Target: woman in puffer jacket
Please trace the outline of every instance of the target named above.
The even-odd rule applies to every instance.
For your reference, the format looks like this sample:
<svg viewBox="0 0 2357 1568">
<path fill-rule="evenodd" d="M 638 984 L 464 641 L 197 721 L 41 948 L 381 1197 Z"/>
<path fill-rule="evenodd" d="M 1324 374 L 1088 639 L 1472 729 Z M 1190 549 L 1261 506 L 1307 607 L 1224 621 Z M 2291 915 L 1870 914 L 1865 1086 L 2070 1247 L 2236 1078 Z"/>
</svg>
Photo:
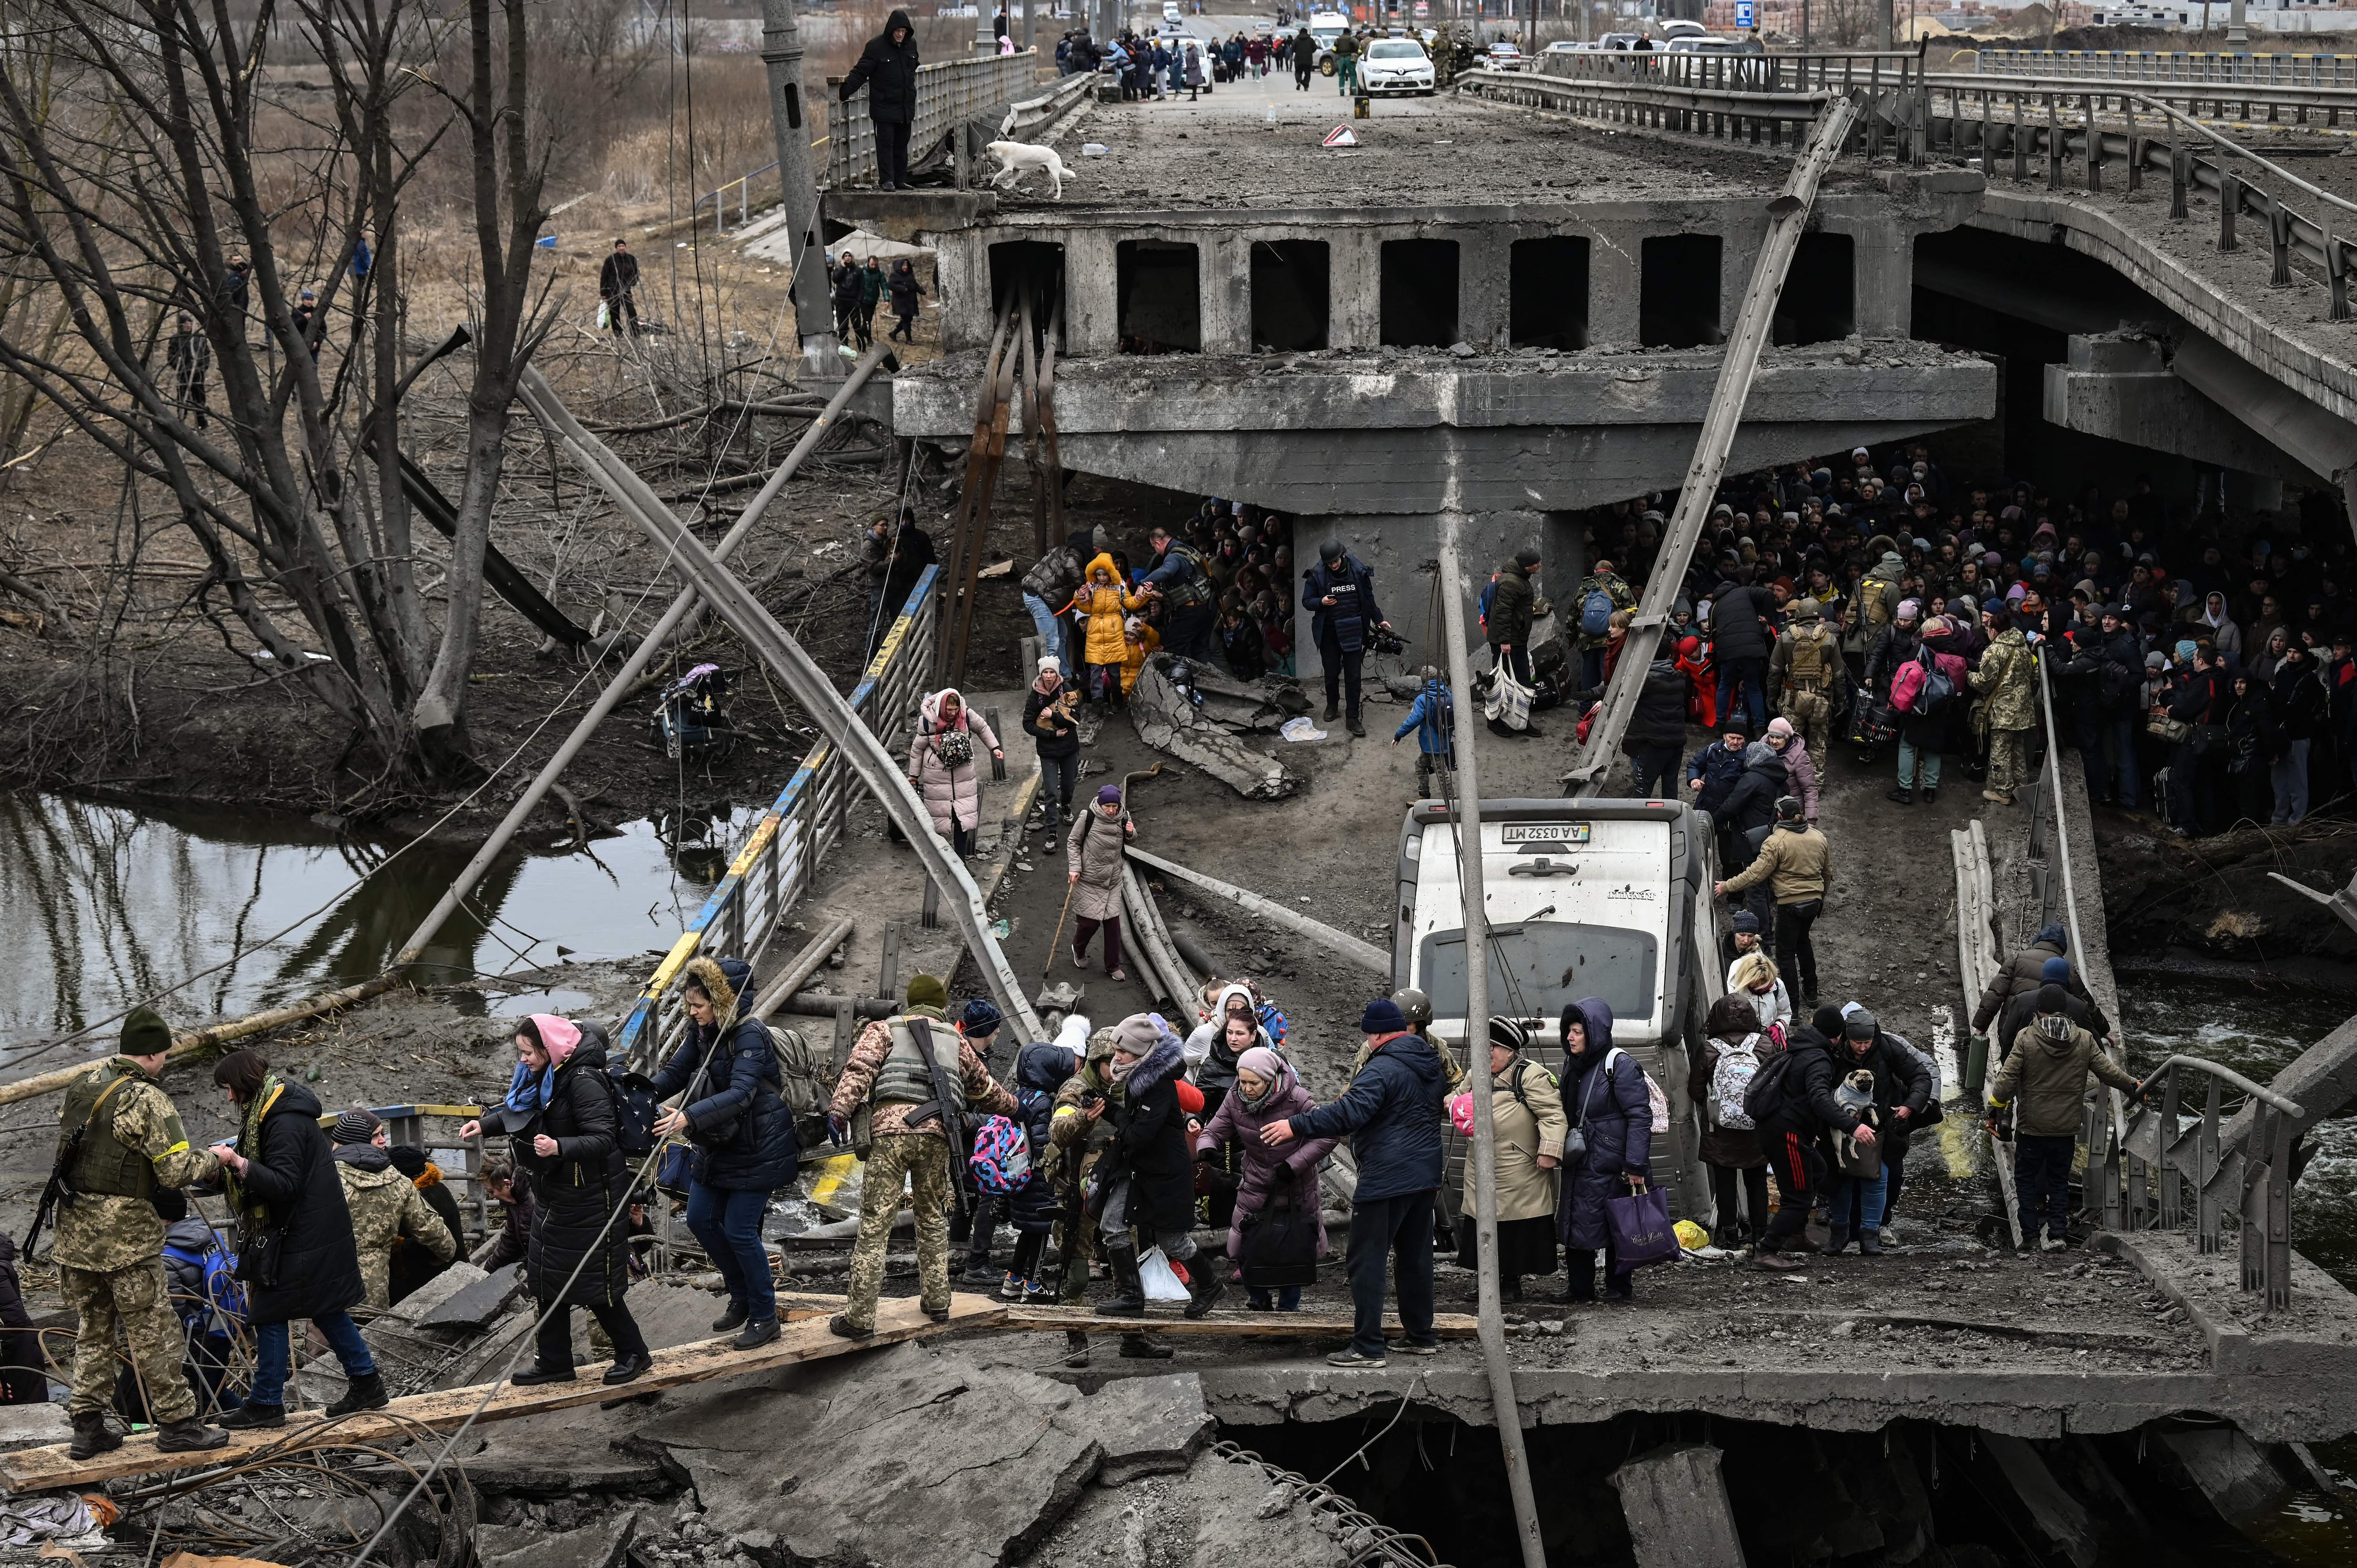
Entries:
<svg viewBox="0 0 2357 1568">
<path fill-rule="evenodd" d="M 1631 1274 L 1619 1271 L 1605 1209 L 1606 1201 L 1650 1179 L 1651 1105 L 1643 1071 L 1633 1057 L 1612 1048 L 1612 1010 L 1599 998 L 1589 997 L 1566 1004 L 1559 1026 L 1565 1059 L 1561 1093 L 1565 1113 L 1586 1140 L 1583 1152 L 1566 1155 L 1557 1224 L 1566 1250 L 1567 1302 L 1594 1302 L 1597 1253 L 1604 1254 L 1608 1296 L 1623 1300 L 1631 1298 Z"/>
<path fill-rule="evenodd" d="M 1281 1197 L 1315 1210 L 1319 1208 L 1318 1169 L 1339 1140 L 1332 1138 L 1297 1140 L 1273 1147 L 1263 1143 L 1259 1131 L 1269 1123 L 1306 1114 L 1317 1104 L 1285 1058 L 1265 1045 L 1245 1049 L 1237 1059 L 1235 1085 L 1194 1143 L 1198 1162 L 1217 1161 L 1229 1147 L 1240 1150 L 1242 1157 L 1227 1243 L 1228 1258 L 1242 1261 L 1243 1230 Z M 1252 1311 L 1299 1311 L 1300 1286 L 1269 1288 L 1247 1285 L 1248 1303 Z M 1327 1252 L 1327 1239 L 1321 1218 L 1318 1231 L 1318 1253 Z"/>
<path fill-rule="evenodd" d="M 1127 639 L 1125 634 L 1125 613 L 1145 607 L 1146 596 L 1125 591 L 1112 554 L 1101 552 L 1089 562 L 1084 584 L 1060 613 L 1080 612 L 1085 618 L 1083 692 L 1091 700 L 1118 703 L 1124 690 L 1121 674 L 1127 659 Z"/>
<path fill-rule="evenodd" d="M 980 768 L 983 751 L 1003 760 L 1004 752 L 986 722 L 968 710 L 959 691 L 946 688 L 923 699 L 919 728 L 910 748 L 908 769 L 910 783 L 922 795 L 935 832 L 951 841 L 955 853 L 962 858 L 974 853 L 981 802 Z"/>
<path fill-rule="evenodd" d="M 682 1105 L 661 1112 L 654 1126 L 659 1136 L 683 1134 L 694 1148 L 686 1222 L 719 1271 L 730 1299 L 726 1311 L 712 1325 L 715 1334 L 739 1330 L 737 1348 L 752 1348 L 775 1339 L 780 1332 L 772 1279 L 760 1232 L 771 1194 L 792 1181 L 800 1163 L 791 1112 L 781 1098 L 782 1074 L 768 1028 L 759 1019 L 739 1015 L 750 1004 L 751 971 L 743 961 L 700 956 L 689 961 L 681 993 L 689 1021 L 678 1046 L 651 1082 L 657 1099 L 683 1096 Z"/>
</svg>

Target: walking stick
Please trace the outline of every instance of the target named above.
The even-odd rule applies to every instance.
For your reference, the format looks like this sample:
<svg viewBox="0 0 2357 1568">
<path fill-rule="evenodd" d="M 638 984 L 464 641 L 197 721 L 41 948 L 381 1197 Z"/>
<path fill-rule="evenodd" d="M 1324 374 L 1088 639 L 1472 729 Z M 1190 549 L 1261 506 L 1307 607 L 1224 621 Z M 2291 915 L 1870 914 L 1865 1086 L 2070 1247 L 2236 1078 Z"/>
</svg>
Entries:
<svg viewBox="0 0 2357 1568">
<path fill-rule="evenodd" d="M 1053 972 L 1056 953 L 1060 950 L 1060 937 L 1077 884 L 1076 879 L 1068 877 L 1067 894 L 1050 945 L 1042 975 L 1042 986 L 1046 985 Z M 1122 787 L 1122 802 L 1125 810 L 1127 790 L 1135 779 L 1157 777 L 1164 764 L 1158 760 L 1147 769 L 1125 775 Z M 1084 806 L 1082 810 L 1093 810 L 1093 806 Z"/>
</svg>

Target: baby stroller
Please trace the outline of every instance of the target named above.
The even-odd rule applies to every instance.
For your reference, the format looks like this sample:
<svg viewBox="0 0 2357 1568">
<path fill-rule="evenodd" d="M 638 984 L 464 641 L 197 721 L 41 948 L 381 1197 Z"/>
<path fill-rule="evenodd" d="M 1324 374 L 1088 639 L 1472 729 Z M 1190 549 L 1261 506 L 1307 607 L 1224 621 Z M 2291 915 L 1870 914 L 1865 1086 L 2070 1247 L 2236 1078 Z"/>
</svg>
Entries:
<svg viewBox="0 0 2357 1568">
<path fill-rule="evenodd" d="M 1862 765 L 1874 764 L 1882 746 L 1896 738 L 1898 732 L 1895 717 L 1888 703 L 1874 700 L 1861 691 L 1852 703 L 1853 721 L 1848 733 L 1848 739 L 1855 748 L 1857 761 Z"/>
<path fill-rule="evenodd" d="M 715 663 L 697 664 L 664 692 L 650 722 L 653 739 L 668 759 L 724 759 L 732 752 L 737 739 L 732 720 L 722 703 L 729 682 L 726 672 Z"/>
</svg>

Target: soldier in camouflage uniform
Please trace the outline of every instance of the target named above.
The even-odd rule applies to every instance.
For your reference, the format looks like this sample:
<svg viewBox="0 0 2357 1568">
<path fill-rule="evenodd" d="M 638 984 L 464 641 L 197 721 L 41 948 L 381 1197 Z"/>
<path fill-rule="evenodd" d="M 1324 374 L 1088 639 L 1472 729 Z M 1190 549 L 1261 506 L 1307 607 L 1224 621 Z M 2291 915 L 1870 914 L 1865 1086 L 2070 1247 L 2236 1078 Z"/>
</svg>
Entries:
<svg viewBox="0 0 2357 1568">
<path fill-rule="evenodd" d="M 850 1270 L 846 1308 L 829 1322 L 833 1333 L 858 1339 L 872 1335 L 888 1237 L 905 1184 L 911 1187 L 922 1305 L 935 1321 L 947 1321 L 951 1304 L 947 1210 L 952 1197 L 951 1144 L 940 1114 L 910 1126 L 909 1114 L 936 1101 L 933 1084 L 914 1043 L 911 1020 L 926 1019 L 936 1060 L 956 1079 L 952 1112 L 1021 1116 L 1014 1096 L 994 1079 L 974 1047 L 946 1023 L 947 992 L 940 979 L 919 973 L 908 983 L 906 1014 L 866 1026 L 842 1071 L 829 1110 L 829 1128 L 838 1144 L 849 1141 L 851 1117 L 865 1106 L 872 1111 L 872 1146 L 866 1157 L 858 1234 Z"/>
<path fill-rule="evenodd" d="M 60 1159 L 77 1131 L 82 1139 L 64 1176 L 73 1197 L 60 1203 L 51 1256 L 59 1270 L 61 1294 L 80 1316 L 69 1412 L 74 1431 L 70 1457 L 83 1461 L 123 1445 L 105 1423 L 116 1378 L 118 1334 L 143 1384 L 162 1452 L 195 1452 L 225 1445 L 230 1435 L 198 1420 L 196 1401 L 181 1370 L 185 1348 L 182 1326 L 169 1305 L 162 1254 L 167 1227 L 152 1198 L 160 1188 L 178 1188 L 218 1175 L 219 1161 L 208 1151 L 190 1145 L 178 1111 L 157 1080 L 172 1042 L 169 1028 L 155 1012 L 144 1007 L 133 1010 L 123 1025 L 118 1054 L 78 1079 L 68 1090 L 61 1112 Z"/>
</svg>

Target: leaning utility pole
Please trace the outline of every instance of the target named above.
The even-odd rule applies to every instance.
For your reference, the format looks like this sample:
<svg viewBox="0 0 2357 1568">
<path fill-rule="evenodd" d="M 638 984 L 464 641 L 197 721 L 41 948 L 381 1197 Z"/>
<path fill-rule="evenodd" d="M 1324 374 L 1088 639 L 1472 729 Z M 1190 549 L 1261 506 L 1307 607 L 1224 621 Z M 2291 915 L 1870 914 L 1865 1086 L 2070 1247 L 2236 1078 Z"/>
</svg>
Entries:
<svg viewBox="0 0 2357 1568">
<path fill-rule="evenodd" d="M 1475 1125 L 1471 1157 L 1475 1180 L 1478 1273 L 1477 1321 L 1525 1568 L 1547 1568 L 1503 1324 L 1497 1252 L 1497 1204 L 1492 1079 L 1489 1057 L 1489 960 L 1475 725 L 1466 721 L 1481 711 L 1472 687 L 1462 604 L 1470 585 L 1462 581 L 1458 548 L 1458 513 L 1443 515 L 1438 566 L 1457 742 L 1458 862 L 1468 996 L 1464 1039 Z"/>
<path fill-rule="evenodd" d="M 819 208 L 802 76 L 803 55 L 792 0 L 762 0 L 764 26 L 762 57 L 767 68 L 785 224 L 791 253 L 791 295 L 794 301 L 803 380 L 840 380 L 830 297 L 824 269 L 825 248 L 820 231 Z"/>
</svg>

